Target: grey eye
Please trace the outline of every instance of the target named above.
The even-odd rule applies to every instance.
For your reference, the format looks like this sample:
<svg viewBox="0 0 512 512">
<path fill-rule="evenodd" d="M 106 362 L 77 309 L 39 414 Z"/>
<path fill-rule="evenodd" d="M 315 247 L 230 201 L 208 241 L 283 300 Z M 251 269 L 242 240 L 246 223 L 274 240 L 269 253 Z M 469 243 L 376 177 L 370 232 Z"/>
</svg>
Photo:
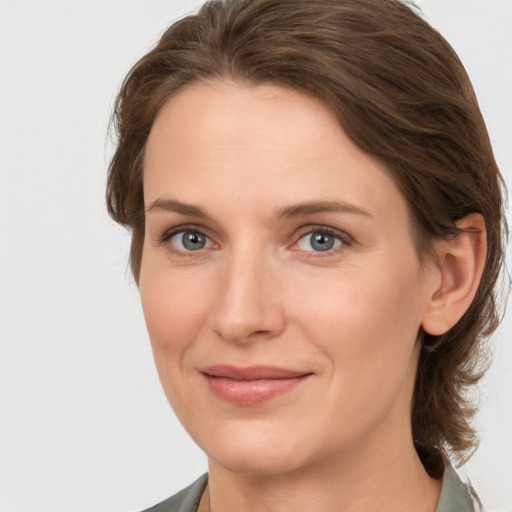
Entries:
<svg viewBox="0 0 512 512">
<path fill-rule="evenodd" d="M 193 231 L 182 231 L 173 235 L 170 240 L 172 244 L 180 250 L 185 251 L 194 251 L 202 249 L 206 247 L 210 241 L 206 236 L 199 232 Z"/>
<path fill-rule="evenodd" d="M 342 245 L 342 241 L 335 236 L 328 233 L 317 232 L 313 232 L 305 235 L 299 240 L 298 244 L 298 248 L 304 251 L 325 252 L 336 248 Z"/>
</svg>

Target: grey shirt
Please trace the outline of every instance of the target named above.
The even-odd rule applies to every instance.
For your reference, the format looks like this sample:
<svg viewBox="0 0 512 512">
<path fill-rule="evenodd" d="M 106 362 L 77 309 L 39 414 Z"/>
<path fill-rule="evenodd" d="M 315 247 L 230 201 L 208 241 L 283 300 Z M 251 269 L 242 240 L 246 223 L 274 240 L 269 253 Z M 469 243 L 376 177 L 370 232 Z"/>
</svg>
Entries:
<svg viewBox="0 0 512 512">
<path fill-rule="evenodd" d="M 444 473 L 442 490 L 436 512 L 478 512 L 482 510 L 479 500 L 471 486 L 465 485 L 451 466 L 447 465 Z M 197 509 L 208 480 L 207 474 L 204 474 L 197 480 L 188 487 L 179 492 L 170 498 L 144 511 L 145 512 L 197 512 Z"/>
</svg>

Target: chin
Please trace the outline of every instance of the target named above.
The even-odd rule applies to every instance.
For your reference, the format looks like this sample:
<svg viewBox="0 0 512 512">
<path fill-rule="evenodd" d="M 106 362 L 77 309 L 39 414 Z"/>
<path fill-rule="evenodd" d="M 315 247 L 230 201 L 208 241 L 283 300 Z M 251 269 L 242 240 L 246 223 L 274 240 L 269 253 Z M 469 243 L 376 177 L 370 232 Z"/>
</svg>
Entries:
<svg viewBox="0 0 512 512">
<path fill-rule="evenodd" d="M 242 450 L 232 451 L 229 453 L 223 452 L 218 458 L 211 456 L 208 457 L 227 471 L 239 474 L 247 474 L 265 476 L 281 475 L 295 470 L 302 466 L 292 454 L 280 453 L 267 453 L 266 449 L 260 449 L 258 450 Z"/>
<path fill-rule="evenodd" d="M 289 434 L 271 429 L 257 428 L 259 429 L 226 428 L 226 432 L 211 436 L 207 439 L 197 440 L 199 445 L 206 453 L 210 459 L 230 472 L 244 474 L 273 475 L 286 473 L 302 466 L 301 460 L 304 453 L 301 457 L 300 443 L 295 442 Z"/>
</svg>

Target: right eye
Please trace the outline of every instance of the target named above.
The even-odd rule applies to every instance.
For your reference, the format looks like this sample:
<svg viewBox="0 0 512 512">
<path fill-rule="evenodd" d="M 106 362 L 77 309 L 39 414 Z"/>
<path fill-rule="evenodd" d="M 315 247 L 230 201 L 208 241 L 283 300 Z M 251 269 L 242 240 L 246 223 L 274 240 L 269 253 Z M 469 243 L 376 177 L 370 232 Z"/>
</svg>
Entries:
<svg viewBox="0 0 512 512">
<path fill-rule="evenodd" d="M 200 232 L 193 230 L 182 230 L 172 234 L 167 240 L 179 251 L 184 252 L 198 251 L 199 250 L 211 247 L 213 243 L 207 236 Z"/>
</svg>

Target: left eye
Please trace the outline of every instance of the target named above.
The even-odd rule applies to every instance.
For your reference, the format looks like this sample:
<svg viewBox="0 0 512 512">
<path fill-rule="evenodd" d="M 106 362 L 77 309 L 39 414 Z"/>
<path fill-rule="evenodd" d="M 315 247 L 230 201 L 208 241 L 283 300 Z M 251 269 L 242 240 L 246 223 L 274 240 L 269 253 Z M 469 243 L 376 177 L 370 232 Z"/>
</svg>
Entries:
<svg viewBox="0 0 512 512">
<path fill-rule="evenodd" d="M 340 247 L 343 243 L 341 239 L 332 234 L 323 232 L 311 232 L 301 237 L 296 245 L 300 250 L 304 251 L 325 252 Z"/>
<path fill-rule="evenodd" d="M 186 252 L 191 251 L 195 251 L 209 247 L 212 243 L 210 239 L 203 234 L 197 231 L 188 230 L 184 230 L 174 234 L 170 237 L 170 241 L 172 245 L 176 247 L 178 250 Z"/>
</svg>

